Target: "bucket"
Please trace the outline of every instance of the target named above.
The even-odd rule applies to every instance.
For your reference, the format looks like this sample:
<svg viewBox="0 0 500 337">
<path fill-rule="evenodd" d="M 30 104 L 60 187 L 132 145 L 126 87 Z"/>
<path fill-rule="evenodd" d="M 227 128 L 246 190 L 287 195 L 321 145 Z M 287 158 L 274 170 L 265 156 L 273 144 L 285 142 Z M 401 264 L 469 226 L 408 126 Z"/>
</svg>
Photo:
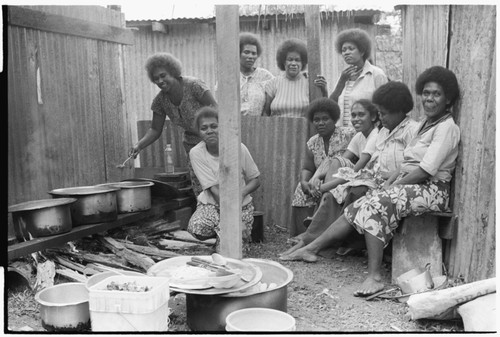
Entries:
<svg viewBox="0 0 500 337">
<path fill-rule="evenodd" d="M 287 313 L 278 310 L 266 308 L 247 308 L 235 311 L 229 314 L 226 318 L 226 331 L 248 331 L 258 331 L 262 332 L 279 331 L 295 331 L 295 318 Z"/>
<path fill-rule="evenodd" d="M 253 214 L 254 222 L 253 220 L 251 235 L 252 242 L 258 243 L 264 241 L 264 236 L 263 217 L 264 213 L 259 211 L 254 211 Z"/>
</svg>

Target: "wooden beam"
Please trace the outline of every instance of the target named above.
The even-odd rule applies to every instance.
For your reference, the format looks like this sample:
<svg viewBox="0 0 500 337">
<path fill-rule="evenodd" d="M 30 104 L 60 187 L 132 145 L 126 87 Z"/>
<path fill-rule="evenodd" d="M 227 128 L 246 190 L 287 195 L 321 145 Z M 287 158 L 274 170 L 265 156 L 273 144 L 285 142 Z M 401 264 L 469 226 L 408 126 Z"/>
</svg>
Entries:
<svg viewBox="0 0 500 337">
<path fill-rule="evenodd" d="M 130 45 L 134 45 L 134 34 L 128 29 L 98 23 L 90 22 L 85 20 L 68 17 L 25 8 L 16 6 L 9 6 L 8 19 L 8 24 L 57 33 L 82 37 Z"/>
<path fill-rule="evenodd" d="M 239 5 L 216 5 L 216 31 L 217 53 L 217 68 L 220 97 L 219 104 L 219 146 L 220 214 L 220 254 L 233 258 L 242 258 L 241 208 L 242 202 L 241 189 L 239 183 L 241 169 L 240 148 L 241 138 L 240 125 L 241 121 L 239 83 Z"/>
<path fill-rule="evenodd" d="M 314 85 L 314 81 L 317 75 L 322 74 L 321 67 L 321 42 L 320 44 L 321 31 L 320 10 L 319 5 L 305 5 L 305 22 L 307 39 L 309 86 L 309 98 L 310 102 L 317 98 L 322 97 L 320 89 Z"/>
</svg>

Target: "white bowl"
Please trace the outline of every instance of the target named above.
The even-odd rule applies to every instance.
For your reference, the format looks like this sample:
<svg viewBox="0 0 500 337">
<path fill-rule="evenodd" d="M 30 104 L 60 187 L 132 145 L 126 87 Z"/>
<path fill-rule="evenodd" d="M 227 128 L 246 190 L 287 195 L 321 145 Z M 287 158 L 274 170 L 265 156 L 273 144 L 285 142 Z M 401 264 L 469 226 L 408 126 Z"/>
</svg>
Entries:
<svg viewBox="0 0 500 337">
<path fill-rule="evenodd" d="M 247 308 L 243 309 L 237 310 L 229 314 L 226 318 L 226 331 L 258 331 L 262 332 L 275 331 L 295 331 L 295 318 L 287 313 L 282 311 L 266 308 Z"/>
</svg>

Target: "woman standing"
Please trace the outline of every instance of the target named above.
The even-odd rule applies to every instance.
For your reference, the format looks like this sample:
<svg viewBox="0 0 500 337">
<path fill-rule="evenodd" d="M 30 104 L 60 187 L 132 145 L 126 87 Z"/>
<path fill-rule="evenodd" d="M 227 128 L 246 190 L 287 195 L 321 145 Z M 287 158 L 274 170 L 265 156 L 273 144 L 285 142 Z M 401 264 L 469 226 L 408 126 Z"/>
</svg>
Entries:
<svg viewBox="0 0 500 337">
<path fill-rule="evenodd" d="M 239 45 L 240 53 L 240 107 L 242 115 L 255 116 L 261 116 L 263 111 L 266 97 L 265 94 L 265 83 L 275 77 L 267 70 L 259 67 L 255 67 L 255 63 L 262 52 L 262 48 L 259 39 L 256 35 L 245 32 L 240 34 L 240 41 Z"/>
<path fill-rule="evenodd" d="M 356 28 L 343 31 L 338 35 L 335 44 L 336 52 L 341 54 L 347 66 L 342 72 L 340 77 L 330 98 L 339 104 L 341 112 L 341 125 L 346 126 L 350 124 L 350 108 L 354 102 L 360 99 L 371 99 L 375 89 L 388 82 L 388 79 L 383 70 L 371 64 L 368 60 L 371 54 L 372 42 L 368 34 L 363 30 Z M 328 96 L 326 79 L 320 74 L 314 83 L 321 88 L 324 97 Z"/>
<path fill-rule="evenodd" d="M 196 209 L 189 222 L 187 230 L 198 239 L 203 240 L 216 237 L 218 243 L 220 229 L 219 225 L 220 219 L 219 199 L 220 194 L 219 187 L 219 159 L 218 114 L 216 110 L 206 106 L 197 112 L 194 122 L 202 139 L 189 153 L 193 169 L 201 184 L 203 190 L 198 196 Z M 245 145 L 241 143 L 241 163 L 242 171 L 240 177 L 240 184 L 242 192 L 242 237 L 245 242 L 249 242 L 253 221 L 253 213 L 254 209 L 251 195 L 260 185 L 259 177 L 260 173 L 253 159 Z"/>
<path fill-rule="evenodd" d="M 305 43 L 297 39 L 290 39 L 283 42 L 278 49 L 276 57 L 278 67 L 285 73 L 267 82 L 266 87 L 266 100 L 263 113 L 264 116 L 295 117 L 304 117 L 309 103 L 309 87 L 307 75 L 303 70 L 306 68 L 308 60 L 307 57 L 307 51 Z"/>
<path fill-rule="evenodd" d="M 145 67 L 150 80 L 159 87 L 161 91 L 157 95 L 153 100 L 151 107 L 153 113 L 153 117 L 151 127 L 141 139 L 130 149 L 129 154 L 135 158 L 141 150 L 153 143 L 161 136 L 163 129 L 165 118 L 168 117 L 174 125 L 184 129 L 183 140 L 183 144 L 187 154 L 201 139 L 198 135 L 197 130 L 193 129 L 194 114 L 200 108 L 204 106 L 209 106 L 218 107 L 208 87 L 202 80 L 188 76 L 182 76 L 182 66 L 180 61 L 172 55 L 168 53 L 157 53 L 152 55 L 147 59 Z M 191 174 L 191 178 L 193 185 L 193 189 L 196 195 L 202 190 L 192 170 L 190 162 L 188 157 L 188 167 Z"/>
<path fill-rule="evenodd" d="M 442 212 L 447 210 L 449 201 L 450 183 L 458 154 L 458 146 L 460 138 L 460 130 L 453 120 L 451 108 L 459 96 L 458 82 L 453 72 L 440 66 L 434 66 L 424 71 L 417 79 L 416 84 L 417 94 L 421 95 L 422 103 L 426 117 L 420 124 L 417 134 L 403 152 L 404 160 L 400 167 L 385 183 L 383 187 L 359 199 L 345 209 L 344 214 L 336 221 L 320 236 L 308 245 L 286 256 L 281 256 L 282 260 L 301 260 L 312 262 L 317 260 L 316 252 L 333 241 L 339 241 L 354 230 L 364 235 L 368 253 L 368 276 L 354 295 L 359 296 L 368 296 L 377 292 L 384 288 L 382 280 L 382 263 L 383 251 L 391 239 L 400 221 L 404 217 L 435 211 Z"/>
</svg>

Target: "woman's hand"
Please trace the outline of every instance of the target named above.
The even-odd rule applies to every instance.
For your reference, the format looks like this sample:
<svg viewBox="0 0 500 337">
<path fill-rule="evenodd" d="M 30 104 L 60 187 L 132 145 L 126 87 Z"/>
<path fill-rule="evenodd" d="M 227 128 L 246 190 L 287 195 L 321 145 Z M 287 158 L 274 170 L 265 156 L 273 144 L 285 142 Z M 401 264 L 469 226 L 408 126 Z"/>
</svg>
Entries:
<svg viewBox="0 0 500 337">
<path fill-rule="evenodd" d="M 340 81 L 345 82 L 350 79 L 351 76 L 358 70 L 356 66 L 355 65 L 351 65 L 342 71 L 340 78 Z"/>
<path fill-rule="evenodd" d="M 317 75 L 317 76 L 313 83 L 314 83 L 314 85 L 320 89 L 324 97 L 326 97 L 328 93 L 327 92 L 327 82 L 324 76 L 320 75 Z"/>
<path fill-rule="evenodd" d="M 129 157 L 131 156 L 135 159 L 141 150 L 139 146 L 139 144 L 136 144 L 130 148 L 129 153 Z"/>
<path fill-rule="evenodd" d="M 321 183 L 321 181 L 317 179 L 313 179 L 309 184 L 310 193 L 312 197 L 317 198 L 321 197 L 322 193 L 320 189 Z"/>
<path fill-rule="evenodd" d="M 302 181 L 300 182 L 302 190 L 303 191 L 305 195 L 311 195 L 311 191 L 310 189 L 311 187 L 309 183 L 305 181 Z"/>
</svg>

